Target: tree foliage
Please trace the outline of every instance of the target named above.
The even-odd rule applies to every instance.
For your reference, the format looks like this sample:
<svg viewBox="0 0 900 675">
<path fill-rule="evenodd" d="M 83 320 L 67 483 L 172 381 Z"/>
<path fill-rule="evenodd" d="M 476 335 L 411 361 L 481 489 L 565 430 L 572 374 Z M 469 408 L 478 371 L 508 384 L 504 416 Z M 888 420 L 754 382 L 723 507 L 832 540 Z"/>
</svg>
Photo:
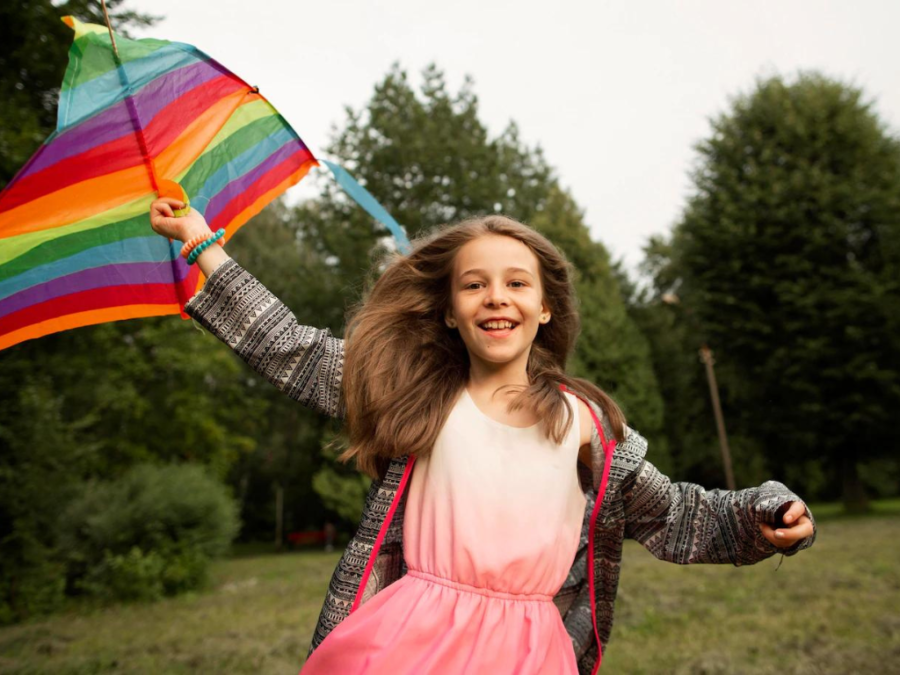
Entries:
<svg viewBox="0 0 900 675">
<path fill-rule="evenodd" d="M 695 193 L 674 233 L 669 280 L 695 315 L 714 351 L 731 404 L 726 414 L 736 432 L 759 440 L 775 473 L 783 476 L 800 465 L 805 473 L 820 471 L 835 484 L 842 479 L 847 504 L 865 505 L 855 467 L 859 462 L 897 450 L 900 440 L 892 418 L 900 403 L 900 146 L 856 89 L 814 73 L 800 75 L 791 83 L 778 76 L 759 82 L 751 93 L 735 98 L 729 111 L 713 120 L 711 136 L 698 145 L 698 163 L 693 175 Z"/>
<path fill-rule="evenodd" d="M 111 599 L 152 599 L 198 588 L 206 581 L 210 561 L 227 552 L 239 526 L 235 505 L 223 484 L 198 465 L 164 465 L 137 464 L 115 481 L 86 483 L 60 520 L 60 542 L 66 558 L 69 579 L 76 587 L 93 595 Z"/>
</svg>

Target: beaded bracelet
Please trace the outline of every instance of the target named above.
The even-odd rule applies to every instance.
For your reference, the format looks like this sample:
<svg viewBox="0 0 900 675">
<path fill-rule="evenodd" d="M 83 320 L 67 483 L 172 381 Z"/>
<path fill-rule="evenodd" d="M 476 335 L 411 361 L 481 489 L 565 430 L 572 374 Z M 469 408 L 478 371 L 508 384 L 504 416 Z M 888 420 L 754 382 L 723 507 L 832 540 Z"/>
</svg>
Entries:
<svg viewBox="0 0 900 675">
<path fill-rule="evenodd" d="M 212 236 L 212 231 L 207 231 L 206 233 L 195 236 L 185 242 L 181 250 L 180 255 L 186 259 L 197 245 Z"/>
<path fill-rule="evenodd" d="M 187 261 L 188 265 L 194 264 L 201 253 L 207 248 L 216 242 L 221 240 L 221 239 L 225 234 L 225 230 L 221 227 L 215 234 L 203 241 L 194 248 L 189 255 Z"/>
<path fill-rule="evenodd" d="M 190 254 L 199 244 L 213 236 L 213 233 L 209 231 L 203 234 L 197 235 L 185 242 L 179 254 L 184 258 L 188 258 Z M 219 240 L 220 245 L 224 245 L 223 241 Z"/>
<path fill-rule="evenodd" d="M 204 238 L 190 253 L 187 259 L 187 263 L 190 265 L 194 264 L 203 251 L 213 244 L 218 241 L 222 246 L 221 238 L 225 235 L 225 230 L 220 228 L 216 233 Z"/>
</svg>

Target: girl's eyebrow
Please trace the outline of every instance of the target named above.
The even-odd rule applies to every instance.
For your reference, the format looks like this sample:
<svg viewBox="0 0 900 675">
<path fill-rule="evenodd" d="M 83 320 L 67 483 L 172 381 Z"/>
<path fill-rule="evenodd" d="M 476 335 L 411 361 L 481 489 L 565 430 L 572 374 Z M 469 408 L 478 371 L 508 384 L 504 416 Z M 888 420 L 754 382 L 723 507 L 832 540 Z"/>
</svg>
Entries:
<svg viewBox="0 0 900 675">
<path fill-rule="evenodd" d="M 510 267 L 512 268 L 507 268 L 506 272 L 517 272 L 524 273 L 532 277 L 534 276 L 531 272 L 526 269 L 519 267 Z M 461 278 L 466 276 L 470 274 L 488 274 L 482 269 L 472 269 L 468 270 L 461 275 Z"/>
</svg>

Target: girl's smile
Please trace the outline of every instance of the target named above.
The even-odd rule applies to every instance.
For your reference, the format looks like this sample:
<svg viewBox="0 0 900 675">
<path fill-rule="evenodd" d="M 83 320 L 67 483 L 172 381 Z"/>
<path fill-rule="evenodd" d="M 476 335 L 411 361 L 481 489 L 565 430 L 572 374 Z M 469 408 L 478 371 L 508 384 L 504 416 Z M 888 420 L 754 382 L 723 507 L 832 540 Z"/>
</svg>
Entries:
<svg viewBox="0 0 900 675">
<path fill-rule="evenodd" d="M 487 329 L 481 326 L 482 329 L 490 338 L 495 339 L 505 338 L 511 335 L 517 326 L 511 328 L 497 329 Z"/>
</svg>

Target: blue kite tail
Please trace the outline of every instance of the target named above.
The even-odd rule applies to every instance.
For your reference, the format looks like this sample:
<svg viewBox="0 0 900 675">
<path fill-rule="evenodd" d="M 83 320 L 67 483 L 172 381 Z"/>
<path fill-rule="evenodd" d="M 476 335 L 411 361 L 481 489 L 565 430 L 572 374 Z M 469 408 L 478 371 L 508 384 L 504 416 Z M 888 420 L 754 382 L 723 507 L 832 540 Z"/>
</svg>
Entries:
<svg viewBox="0 0 900 675">
<path fill-rule="evenodd" d="M 349 196 L 375 219 L 387 227 L 393 235 L 399 250 L 405 255 L 409 253 L 411 249 L 410 243 L 403 229 L 378 201 L 343 168 L 332 162 L 320 159 L 319 161 L 326 165 L 332 173 L 336 181 Z"/>
</svg>

